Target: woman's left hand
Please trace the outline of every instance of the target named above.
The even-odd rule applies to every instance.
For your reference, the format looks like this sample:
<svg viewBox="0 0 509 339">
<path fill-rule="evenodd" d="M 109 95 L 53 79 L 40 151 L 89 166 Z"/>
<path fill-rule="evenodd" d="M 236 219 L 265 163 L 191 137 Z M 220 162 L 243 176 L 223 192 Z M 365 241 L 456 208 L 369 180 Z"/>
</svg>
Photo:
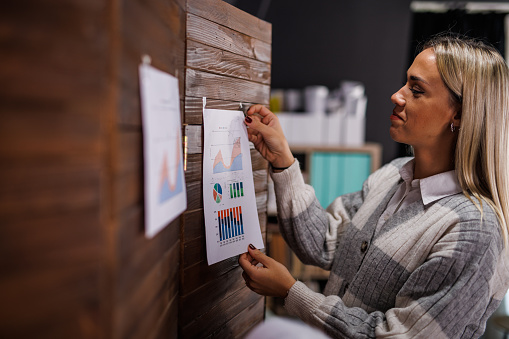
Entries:
<svg viewBox="0 0 509 339">
<path fill-rule="evenodd" d="M 273 259 L 267 256 L 257 249 L 251 248 L 252 244 L 248 248 L 248 252 L 240 255 L 239 258 L 239 263 L 244 271 L 242 274 L 248 288 L 257 293 L 265 296 L 286 297 L 287 293 L 296 281 L 289 272 L 285 266 Z M 264 266 L 257 266 L 259 262 Z"/>
</svg>

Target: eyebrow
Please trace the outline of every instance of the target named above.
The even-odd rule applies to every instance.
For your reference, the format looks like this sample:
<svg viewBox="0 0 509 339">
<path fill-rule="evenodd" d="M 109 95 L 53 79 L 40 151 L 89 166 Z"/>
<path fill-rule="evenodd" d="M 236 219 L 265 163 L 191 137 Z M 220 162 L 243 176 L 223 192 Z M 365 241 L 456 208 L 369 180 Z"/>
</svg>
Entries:
<svg viewBox="0 0 509 339">
<path fill-rule="evenodd" d="M 416 81 L 422 82 L 428 85 L 429 85 L 429 83 L 423 79 L 417 76 L 411 75 L 410 78 L 411 80 Z"/>
</svg>

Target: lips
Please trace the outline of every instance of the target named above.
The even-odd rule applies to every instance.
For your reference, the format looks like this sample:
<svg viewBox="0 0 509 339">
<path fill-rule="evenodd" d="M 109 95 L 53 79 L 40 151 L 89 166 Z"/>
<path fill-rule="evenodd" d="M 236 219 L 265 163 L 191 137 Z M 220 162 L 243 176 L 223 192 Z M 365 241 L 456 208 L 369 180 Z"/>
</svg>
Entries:
<svg viewBox="0 0 509 339">
<path fill-rule="evenodd" d="M 399 116 L 393 109 L 393 112 L 391 116 L 390 117 L 391 120 L 400 120 L 405 121 L 400 117 L 402 116 Z"/>
</svg>

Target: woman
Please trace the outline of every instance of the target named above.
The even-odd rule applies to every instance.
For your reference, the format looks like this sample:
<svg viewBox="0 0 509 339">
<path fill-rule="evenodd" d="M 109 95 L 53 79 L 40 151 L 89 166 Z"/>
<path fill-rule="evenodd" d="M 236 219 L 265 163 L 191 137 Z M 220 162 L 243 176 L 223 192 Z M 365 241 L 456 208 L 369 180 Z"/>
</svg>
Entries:
<svg viewBox="0 0 509 339">
<path fill-rule="evenodd" d="M 486 321 L 501 302 L 509 283 L 508 253 L 507 248 L 509 209 L 508 155 L 509 141 L 509 71 L 503 58 L 493 48 L 472 40 L 442 36 L 427 42 L 407 72 L 407 83 L 390 98 L 395 106 L 390 119 L 390 135 L 395 141 L 413 146 L 414 157 L 397 159 L 374 173 L 366 180 L 361 191 L 339 197 L 325 211 L 320 206 L 311 187 L 305 185 L 297 163 L 288 146 L 276 116 L 261 105 L 251 107 L 246 118 L 250 140 L 272 166 L 271 173 L 275 186 L 281 232 L 287 242 L 302 261 L 332 271 L 323 294 L 315 293 L 293 278 L 285 267 L 252 247 L 239 260 L 247 286 L 261 295 L 284 297 L 287 311 L 334 337 L 357 338 L 371 337 L 476 338 L 484 332 Z"/>
</svg>

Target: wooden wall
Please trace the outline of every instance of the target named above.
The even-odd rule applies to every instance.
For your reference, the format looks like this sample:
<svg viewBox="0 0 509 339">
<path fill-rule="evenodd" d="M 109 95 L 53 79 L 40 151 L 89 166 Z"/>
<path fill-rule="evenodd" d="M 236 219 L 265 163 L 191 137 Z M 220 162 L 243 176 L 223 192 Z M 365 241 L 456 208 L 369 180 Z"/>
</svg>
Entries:
<svg viewBox="0 0 509 339">
<path fill-rule="evenodd" d="M 269 104 L 270 92 L 271 25 L 237 9 L 222 1 L 206 0 L 202 1 L 188 1 L 186 53 L 185 130 L 189 143 L 186 179 L 188 199 L 188 209 L 184 214 L 181 229 L 181 243 L 179 333 L 181 338 L 200 338 L 204 337 L 235 338 L 241 337 L 256 324 L 263 320 L 265 299 L 250 291 L 245 285 L 235 256 L 208 267 L 206 257 L 202 191 L 202 96 L 207 97 L 207 108 L 238 109 L 240 102 Z M 254 148 L 251 152 L 258 211 L 264 239 L 266 231 L 267 163 Z"/>
<path fill-rule="evenodd" d="M 221 336 L 237 337 L 263 318 L 263 300 L 244 287 L 235 258 L 209 267 L 205 264 L 203 217 L 201 195 L 201 96 L 207 95 L 211 107 L 235 108 L 239 101 L 268 103 L 270 75 L 270 25 L 248 15 L 219 0 L 70 0 L 52 0 L 41 2 L 1 2 L 0 7 L 0 48 L 2 59 L 0 70 L 0 295 L 0 338 L 161 338 Z M 138 69 L 142 54 L 150 54 L 153 66 L 179 77 L 182 113 L 191 144 L 187 173 L 188 210 L 152 239 L 144 238 L 143 158 Z M 253 151 L 253 164 L 261 224 L 265 227 L 267 164 Z"/>
</svg>

